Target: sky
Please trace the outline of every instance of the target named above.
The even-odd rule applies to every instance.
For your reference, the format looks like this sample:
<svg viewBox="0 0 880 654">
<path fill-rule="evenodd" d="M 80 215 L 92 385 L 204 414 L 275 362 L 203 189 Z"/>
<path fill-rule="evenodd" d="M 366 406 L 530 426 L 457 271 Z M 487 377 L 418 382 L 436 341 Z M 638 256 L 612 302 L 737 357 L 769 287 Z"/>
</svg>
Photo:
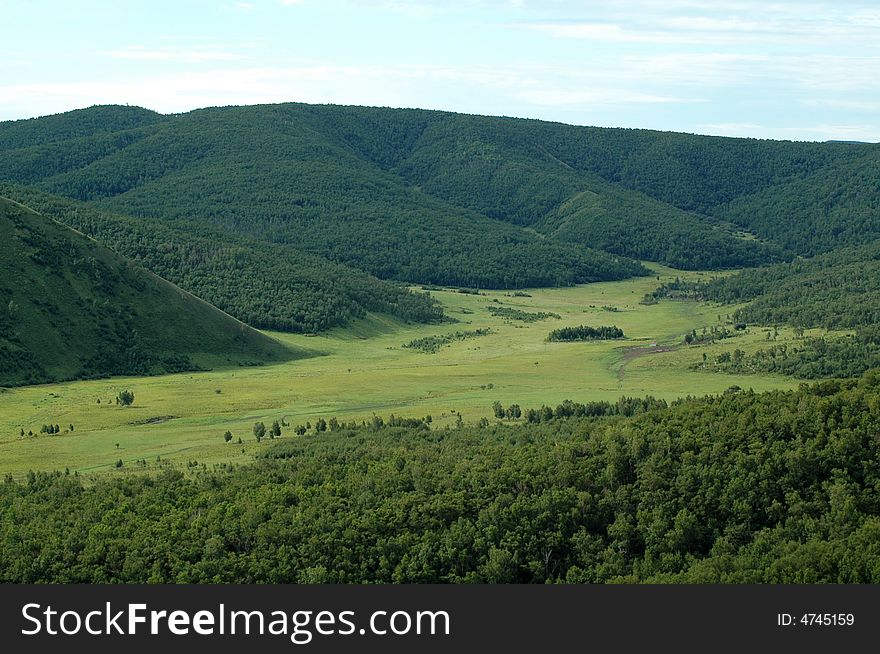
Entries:
<svg viewBox="0 0 880 654">
<path fill-rule="evenodd" d="M 207 106 L 297 102 L 428 108 L 478 114 L 526 117 L 584 125 L 645 128 L 718 135 L 779 139 L 880 141 L 880 1 L 607 0 L 602 2 L 553 0 L 0 0 L 0 120 L 34 117 L 100 104 L 132 104 L 171 114 Z"/>
</svg>

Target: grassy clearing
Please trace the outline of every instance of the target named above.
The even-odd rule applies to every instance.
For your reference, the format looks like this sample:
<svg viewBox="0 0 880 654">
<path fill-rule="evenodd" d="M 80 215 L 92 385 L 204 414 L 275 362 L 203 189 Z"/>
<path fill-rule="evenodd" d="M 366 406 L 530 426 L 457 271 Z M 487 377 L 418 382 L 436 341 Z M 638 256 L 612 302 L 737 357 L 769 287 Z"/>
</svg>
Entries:
<svg viewBox="0 0 880 654">
<path fill-rule="evenodd" d="M 257 444 L 251 431 L 254 421 L 284 420 L 294 425 L 322 417 L 369 418 L 372 414 L 418 416 L 432 414 L 435 426 L 455 423 L 459 411 L 466 422 L 492 416 L 493 401 L 530 407 L 567 400 L 588 401 L 649 394 L 666 399 L 720 392 L 734 384 L 757 391 L 797 386 L 794 380 L 776 377 L 718 374 L 688 370 L 705 352 L 757 349 L 765 343 L 761 329 L 708 346 L 681 348 L 684 333 L 714 324 L 731 309 L 707 303 L 663 301 L 650 307 L 638 302 L 660 282 L 654 277 L 560 289 L 529 290 L 530 297 L 512 297 L 503 291 L 472 295 L 448 291 L 432 292 L 458 322 L 440 325 L 410 325 L 382 316 L 371 316 L 351 327 L 316 336 L 274 334 L 279 340 L 322 356 L 253 368 L 239 368 L 147 378 L 119 378 L 20 388 L 0 392 L 0 472 L 20 476 L 33 468 L 121 474 L 113 465 L 122 458 L 122 472 L 143 468 L 134 462 L 145 459 L 148 469 L 158 465 L 157 459 L 179 465 L 192 461 L 210 464 L 248 460 L 267 443 Z M 547 343 L 549 329 L 566 326 L 607 324 L 609 307 L 618 308 L 612 317 L 628 338 L 618 341 Z M 477 339 L 453 341 L 431 356 L 402 346 L 414 339 L 486 328 L 492 332 Z M 524 311 L 560 314 L 559 320 L 524 323 L 493 315 L 486 309 L 490 304 Z M 43 423 L 61 424 L 62 434 L 20 439 L 20 429 L 38 431 Z M 111 402 L 126 387 L 136 393 L 135 405 L 122 409 Z M 701 275 L 652 266 L 661 279 Z M 235 438 L 226 445 L 222 436 L 228 428 Z M 72 434 L 62 432 L 70 423 L 76 428 Z"/>
</svg>

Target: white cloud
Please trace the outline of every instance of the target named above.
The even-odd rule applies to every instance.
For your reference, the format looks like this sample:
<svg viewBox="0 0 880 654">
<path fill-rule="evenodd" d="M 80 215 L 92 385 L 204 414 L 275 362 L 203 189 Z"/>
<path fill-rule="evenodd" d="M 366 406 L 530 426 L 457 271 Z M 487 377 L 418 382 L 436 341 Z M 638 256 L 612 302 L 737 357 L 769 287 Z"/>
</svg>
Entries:
<svg viewBox="0 0 880 654">
<path fill-rule="evenodd" d="M 784 24 L 780 21 L 761 21 L 744 19 L 736 17 L 730 17 L 718 18 L 706 16 L 677 16 L 672 18 L 660 19 L 659 24 L 665 27 L 678 30 L 712 32 L 760 32 L 774 33 L 784 31 L 792 31 L 793 27 L 790 22 Z"/>
<path fill-rule="evenodd" d="M 815 49 L 817 41 L 823 46 L 864 44 L 870 47 L 876 46 L 880 33 L 874 29 L 857 29 L 844 25 L 815 24 L 789 25 L 766 23 L 756 23 L 735 19 L 721 20 L 697 17 L 679 17 L 655 20 L 648 28 L 641 23 L 622 24 L 610 22 L 533 22 L 509 26 L 519 27 L 561 39 L 579 39 L 602 42 L 629 44 L 653 44 L 673 46 L 699 45 L 710 46 L 759 46 L 782 45 Z M 658 25 L 667 29 L 657 29 Z"/>
<path fill-rule="evenodd" d="M 767 74 L 790 80 L 794 84 L 806 90 L 828 92 L 861 92 L 880 91 L 880 56 L 822 55 L 805 55 L 803 56 L 782 56 L 773 58 L 769 61 Z"/>
<path fill-rule="evenodd" d="M 297 101 L 316 103 L 355 104 L 382 106 L 412 106 L 484 113 L 506 113 L 495 108 L 521 106 L 523 102 L 539 107 L 582 105 L 594 106 L 696 102 L 701 100 L 633 92 L 624 87 L 584 85 L 578 75 L 560 79 L 551 79 L 545 67 L 502 67 L 480 66 L 456 67 L 423 65 L 367 66 L 343 66 L 316 64 L 304 64 L 296 66 L 210 70 L 141 78 L 115 82 L 102 81 L 12 84 L 0 86 L 0 114 L 8 116 L 22 115 L 22 107 L 37 107 L 27 113 L 51 113 L 94 104 L 127 103 L 173 113 L 206 106 Z M 448 97 L 466 98 L 451 106 Z"/>
<path fill-rule="evenodd" d="M 244 2 L 234 2 L 235 6 L 243 10 L 247 11 L 251 11 L 255 9 L 255 7 L 252 3 Z"/>
<path fill-rule="evenodd" d="M 876 49 L 880 43 L 880 10 L 866 7 L 864 3 L 840 2 L 706 2 L 635 0 L 612 1 L 600 3 L 553 3 L 558 10 L 552 19 L 543 19 L 532 11 L 532 20 L 511 27 L 521 27 L 561 39 L 575 39 L 624 44 L 650 44 L 675 46 L 698 45 L 724 45 L 787 46 L 813 52 L 831 47 L 862 47 Z"/>
<path fill-rule="evenodd" d="M 880 112 L 880 99 L 874 100 L 856 100 L 829 98 L 811 98 L 802 100 L 801 99 L 800 104 L 810 107 L 830 108 L 861 112 Z"/>
<path fill-rule="evenodd" d="M 201 46 L 184 48 L 176 47 L 165 47 L 153 48 L 137 45 L 139 46 L 128 46 L 103 53 L 107 56 L 118 59 L 123 59 L 147 61 L 164 61 L 187 62 L 191 63 L 217 61 L 228 61 L 240 58 L 236 54 L 209 46 Z"/>
<path fill-rule="evenodd" d="M 589 106 L 606 105 L 654 104 L 691 103 L 705 102 L 706 100 L 698 98 L 684 98 L 636 92 L 623 88 L 602 88 L 574 89 L 562 87 L 550 87 L 519 91 L 515 93 L 516 97 L 531 104 L 546 106 L 585 105 Z"/>
</svg>

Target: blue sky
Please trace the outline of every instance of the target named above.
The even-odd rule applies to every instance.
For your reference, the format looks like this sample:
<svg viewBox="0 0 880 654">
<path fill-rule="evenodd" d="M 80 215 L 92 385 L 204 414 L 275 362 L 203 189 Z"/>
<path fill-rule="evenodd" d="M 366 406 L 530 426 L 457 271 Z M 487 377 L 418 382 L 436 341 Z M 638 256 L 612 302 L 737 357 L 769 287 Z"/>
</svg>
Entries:
<svg viewBox="0 0 880 654">
<path fill-rule="evenodd" d="M 598 2 L 559 0 L 86 0 L 70 1 L 0 0 L 0 119 L 27 118 L 96 104 L 129 103 L 171 114 L 205 106 L 293 101 L 444 109 L 470 113 L 530 117 L 588 125 L 638 127 L 722 135 L 811 140 L 842 139 L 880 141 L 880 2 L 770 2 L 689 0 L 627 0 Z"/>
</svg>

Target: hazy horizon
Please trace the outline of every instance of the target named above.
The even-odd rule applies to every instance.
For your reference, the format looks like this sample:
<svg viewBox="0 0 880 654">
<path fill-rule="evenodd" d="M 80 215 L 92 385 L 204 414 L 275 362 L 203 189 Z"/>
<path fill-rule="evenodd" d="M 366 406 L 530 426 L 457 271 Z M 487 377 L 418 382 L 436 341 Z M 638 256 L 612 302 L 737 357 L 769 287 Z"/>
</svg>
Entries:
<svg viewBox="0 0 880 654">
<path fill-rule="evenodd" d="M 0 20 L 12 28 L 0 50 L 0 121 L 36 117 L 102 104 L 132 104 L 165 113 L 180 113 L 202 107 L 288 102 L 420 108 L 473 114 L 540 119 L 578 125 L 648 129 L 722 136 L 818 141 L 880 141 L 880 7 L 857 0 L 765 3 L 735 0 L 620 0 L 608 2 L 509 0 L 195 0 L 182 4 L 163 0 L 56 2 L 33 3 L 0 0 Z"/>
</svg>

